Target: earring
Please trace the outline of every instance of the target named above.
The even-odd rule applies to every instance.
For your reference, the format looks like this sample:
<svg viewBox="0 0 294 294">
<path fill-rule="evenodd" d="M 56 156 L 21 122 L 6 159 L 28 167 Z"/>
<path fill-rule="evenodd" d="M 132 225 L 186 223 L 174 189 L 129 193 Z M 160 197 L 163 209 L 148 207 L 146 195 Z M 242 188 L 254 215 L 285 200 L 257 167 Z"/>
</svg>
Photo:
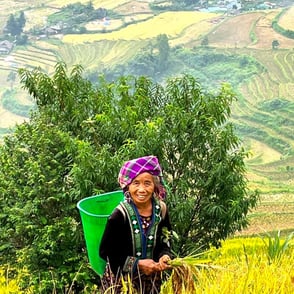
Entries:
<svg viewBox="0 0 294 294">
<path fill-rule="evenodd" d="M 124 194 L 124 196 L 127 202 L 130 203 L 131 199 L 131 196 L 129 191 L 126 191 Z"/>
</svg>

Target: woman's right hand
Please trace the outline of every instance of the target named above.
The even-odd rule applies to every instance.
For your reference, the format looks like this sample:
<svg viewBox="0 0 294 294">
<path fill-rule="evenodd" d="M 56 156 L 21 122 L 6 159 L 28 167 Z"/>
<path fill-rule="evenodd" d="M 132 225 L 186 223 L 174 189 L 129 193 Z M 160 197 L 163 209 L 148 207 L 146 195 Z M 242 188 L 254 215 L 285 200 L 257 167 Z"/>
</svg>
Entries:
<svg viewBox="0 0 294 294">
<path fill-rule="evenodd" d="M 150 275 L 155 272 L 160 271 L 159 265 L 160 264 L 151 259 L 141 259 L 140 261 L 139 259 L 138 265 L 140 272 L 144 273 L 146 275 Z"/>
<path fill-rule="evenodd" d="M 171 269 L 171 267 L 168 263 L 171 259 L 170 260 L 170 256 L 169 256 L 165 254 L 165 255 L 162 256 L 159 260 L 159 267 L 160 271 L 165 271 L 163 270 Z"/>
</svg>

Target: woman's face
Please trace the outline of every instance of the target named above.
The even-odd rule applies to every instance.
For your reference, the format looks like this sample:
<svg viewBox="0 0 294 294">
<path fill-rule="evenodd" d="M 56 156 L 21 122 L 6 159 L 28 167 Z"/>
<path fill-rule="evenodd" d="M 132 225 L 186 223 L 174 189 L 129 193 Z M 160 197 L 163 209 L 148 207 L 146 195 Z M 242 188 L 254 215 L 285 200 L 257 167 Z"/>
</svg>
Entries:
<svg viewBox="0 0 294 294">
<path fill-rule="evenodd" d="M 153 177 L 150 173 L 146 172 L 145 172 L 141 174 L 140 174 L 133 180 L 129 186 L 129 190 L 131 197 L 133 201 L 136 206 L 139 206 L 143 204 L 147 204 L 151 200 L 154 190 L 155 186 Z"/>
</svg>

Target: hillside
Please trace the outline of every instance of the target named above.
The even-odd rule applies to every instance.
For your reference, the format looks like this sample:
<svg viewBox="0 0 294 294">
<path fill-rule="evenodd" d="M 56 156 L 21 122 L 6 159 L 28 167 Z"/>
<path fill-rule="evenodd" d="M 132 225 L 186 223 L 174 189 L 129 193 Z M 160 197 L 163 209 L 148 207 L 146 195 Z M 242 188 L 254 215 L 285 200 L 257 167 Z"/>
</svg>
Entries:
<svg viewBox="0 0 294 294">
<path fill-rule="evenodd" d="M 293 133 L 294 121 L 293 116 L 294 106 L 294 39 L 288 38 L 276 32 L 272 27 L 272 22 L 284 8 L 278 7 L 274 9 L 260 10 L 238 13 L 187 11 L 155 11 L 150 8 L 151 1 L 104 0 L 102 1 L 91 1 L 96 9 L 101 7 L 112 10 L 113 18 L 96 20 L 84 24 L 89 32 L 82 34 L 62 34 L 58 32 L 48 35 L 37 36 L 29 35 L 29 43 L 24 46 L 17 46 L 8 54 L 0 54 L 0 96 L 13 87 L 18 94 L 19 104 L 33 104 L 20 89 L 18 78 L 13 81 L 9 80 L 8 75 L 21 67 L 33 68 L 38 67 L 49 73 L 53 72 L 56 62 L 62 60 L 69 66 L 80 63 L 85 69 L 93 72 L 106 71 L 129 61 L 148 47 L 159 34 L 168 34 L 170 48 L 181 48 L 198 51 L 205 36 L 209 49 L 218 54 L 245 56 L 254 60 L 259 64 L 260 71 L 244 80 L 235 87 L 239 99 L 234 104 L 232 110 L 232 119 L 251 154 L 247 164 L 249 168 L 248 178 L 252 187 L 261 189 L 264 194 L 286 193 L 290 195 L 294 192 L 293 176 L 294 172 L 294 137 Z M 28 33 L 34 28 L 41 28 L 53 13 L 58 12 L 63 6 L 74 2 L 69 0 L 57 1 L 41 1 L 10 1 L 0 4 L 0 25 L 4 27 L 9 14 L 24 10 L 27 21 L 24 31 Z M 0 134 L 6 133 L 9 127 L 26 119 L 5 108 L 1 102 L 0 113 Z M 279 20 L 279 25 L 286 30 L 293 30 L 294 7 L 287 9 Z M 272 48 L 273 39 L 279 42 L 277 50 Z M 173 73 L 175 75 L 181 73 L 178 71 Z M 84 4 L 89 1 L 79 1 Z"/>
</svg>

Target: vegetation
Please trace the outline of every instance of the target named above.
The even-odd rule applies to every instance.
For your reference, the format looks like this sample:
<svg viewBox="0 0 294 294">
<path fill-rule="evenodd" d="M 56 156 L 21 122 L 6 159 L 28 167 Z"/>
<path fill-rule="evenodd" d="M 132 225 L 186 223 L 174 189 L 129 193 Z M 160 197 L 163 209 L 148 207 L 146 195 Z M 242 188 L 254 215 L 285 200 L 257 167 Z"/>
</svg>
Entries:
<svg viewBox="0 0 294 294">
<path fill-rule="evenodd" d="M 19 16 L 15 16 L 14 14 L 10 14 L 10 15 L 5 28 L 4 31 L 12 36 L 20 36 L 23 31 L 26 21 L 23 10 L 19 14 Z"/>
<path fill-rule="evenodd" d="M 294 31 L 289 29 L 285 29 L 278 24 L 279 20 L 288 10 L 289 9 L 284 9 L 276 16 L 272 24 L 272 26 L 276 31 L 285 36 L 288 38 L 294 39 Z"/>
<path fill-rule="evenodd" d="M 278 40 L 273 40 L 272 44 L 272 48 L 273 50 L 277 49 L 279 45 L 280 45 Z"/>
<path fill-rule="evenodd" d="M 193 293 L 200 294 L 210 293 L 214 294 L 225 293 L 223 294 L 234 293 L 238 294 L 245 293 L 251 294 L 264 293 L 281 293 L 289 294 L 293 292 L 293 281 L 294 277 L 293 266 L 294 259 L 293 240 L 290 234 L 284 238 L 279 236 L 279 232 L 275 232 L 273 236 L 267 238 L 271 240 L 277 240 L 282 244 L 287 244 L 281 252 L 278 259 L 273 259 L 269 264 L 268 259 L 268 254 L 271 250 L 271 243 L 267 242 L 266 237 L 236 238 L 227 240 L 223 242 L 221 248 L 212 248 L 204 254 L 200 255 L 188 256 L 184 258 L 176 258 L 170 262 L 174 268 L 167 280 L 162 286 L 160 293 L 165 294 L 177 293 L 190 294 L 192 289 Z M 18 276 L 14 280 L 4 269 L 0 271 L 0 290 L 4 293 L 22 294 L 17 286 Z M 89 286 L 83 289 L 84 293 L 100 294 L 99 289 Z M 125 293 L 131 293 L 132 289 L 130 282 L 127 279 L 124 284 Z M 70 289 L 66 293 L 71 294 L 74 292 Z M 113 293 L 110 288 L 107 293 Z"/>
<path fill-rule="evenodd" d="M 86 29 L 84 25 L 88 22 L 94 20 L 98 20 L 102 19 L 106 17 L 112 16 L 114 14 L 102 7 L 95 9 L 92 2 L 88 2 L 87 4 L 83 4 L 79 2 L 75 3 L 69 4 L 64 7 L 59 11 L 53 14 L 48 17 L 48 26 L 56 26 L 60 27 L 60 31 L 64 34 L 75 33 L 86 33 Z M 35 34 L 39 32 L 35 32 Z"/>
<path fill-rule="evenodd" d="M 281 259 L 269 265 L 267 258 L 268 247 L 263 245 L 261 238 L 250 238 L 246 239 L 237 239 L 229 240 L 223 243 L 223 247 L 219 250 L 215 251 L 220 257 L 213 260 L 213 264 L 221 266 L 221 269 L 201 270 L 198 276 L 197 287 L 195 293 L 279 293 L 277 292 L 290 293 L 293 291 L 293 268 L 289 265 L 293 259 L 293 246 L 283 253 Z M 281 243 L 284 240 L 280 239 Z"/>
<path fill-rule="evenodd" d="M 64 43 L 77 44 L 81 44 L 85 42 L 94 42 L 104 40 L 127 40 L 129 41 L 139 39 L 144 40 L 154 38 L 161 34 L 165 34 L 172 38 L 176 37 L 179 34 L 187 27 L 193 24 L 206 20 L 213 19 L 218 14 L 193 11 L 183 11 L 177 12 L 171 11 L 167 11 L 153 17 L 145 21 L 133 24 L 105 34 L 98 33 L 94 34 L 70 34 L 63 36 L 62 40 Z M 157 28 L 150 30 L 150 28 Z"/>
<path fill-rule="evenodd" d="M 179 269 L 173 271 L 181 271 L 180 279 L 174 280 L 173 274 L 162 289 L 161 293 L 197 293 L 195 294 L 205 293 L 279 293 L 277 292 L 290 293 L 293 291 L 293 269 L 290 264 L 293 259 L 293 245 L 291 234 L 285 240 L 279 237 L 279 233 L 276 233 L 272 238 L 290 247 L 283 246 L 284 249 L 280 255 L 280 259 L 275 259 L 272 263 L 268 263 L 268 252 L 271 251 L 271 243 L 267 244 L 265 240 L 261 237 L 253 238 L 239 238 L 227 240 L 223 243 L 220 249 L 212 248 L 210 252 L 206 255 L 181 261 L 183 262 Z M 185 273 L 190 273 L 185 278 L 181 280 Z M 178 286 L 178 291 L 173 291 L 175 286 Z"/>
<path fill-rule="evenodd" d="M 246 154 L 234 132 L 234 127 L 226 121 L 230 115 L 230 107 L 235 95 L 225 83 L 216 94 L 205 93 L 198 82 L 189 75 L 168 80 L 164 88 L 143 77 L 122 77 L 115 83 L 108 83 L 102 79 L 96 88 L 82 76 L 81 67 L 75 67 L 68 76 L 64 64 L 59 63 L 53 76 L 49 76 L 38 70 L 20 70 L 22 84 L 35 99 L 38 109 L 28 122 L 17 127 L 14 133 L 5 139 L 0 151 L 0 180 L 1 199 L 0 232 L 4 243 L 1 249 L 1 264 L 16 260 L 19 267 L 26 267 L 31 277 L 29 281 L 23 281 L 25 285 L 37 287 L 42 292 L 52 288 L 52 274 L 58 290 L 67 287 L 77 272 L 76 282 L 80 288 L 92 279 L 90 271 L 80 268 L 86 261 L 83 236 L 76 204 L 83 197 L 117 189 L 117 172 L 123 160 L 147 154 L 153 154 L 159 157 L 164 169 L 169 188 L 168 203 L 170 207 L 175 230 L 181 238 L 174 245 L 174 249 L 180 256 L 189 253 L 196 246 L 203 249 L 213 245 L 219 245 L 220 241 L 247 225 L 246 214 L 256 205 L 257 195 L 248 191 L 246 186 L 244 158 Z"/>
<path fill-rule="evenodd" d="M 10 14 L 3 31 L 5 34 L 5 39 L 16 43 L 14 44 L 20 45 L 24 45 L 27 43 L 28 37 L 27 35 L 23 34 L 23 30 L 26 23 L 26 19 L 24 14 L 24 10 L 19 13 L 15 14 Z M 3 39 L 3 38 L 4 37 L 0 38 Z"/>
<path fill-rule="evenodd" d="M 69 25 L 80 24 L 96 19 L 102 18 L 107 16 L 107 10 L 102 8 L 96 10 L 94 7 L 92 2 L 88 2 L 87 4 L 83 4 L 79 2 L 76 3 L 70 4 L 69 4 L 64 7 L 59 11 L 49 16 L 48 21 L 49 24 L 52 25 L 60 23 L 66 23 Z"/>
<path fill-rule="evenodd" d="M 122 74 L 148 75 L 164 85 L 163 92 L 167 92 L 165 80 L 181 73 L 190 73 L 201 84 L 200 92 L 204 93 L 204 89 L 212 89 L 211 97 L 219 96 L 222 82 L 227 81 L 232 85 L 238 99 L 230 103 L 231 114 L 225 118 L 236 126 L 234 132 L 242 139 L 250 155 L 246 160 L 248 187 L 253 190 L 257 188 L 262 192 L 262 201 L 257 208 L 247 213 L 250 226 L 235 234 L 254 234 L 265 231 L 264 241 L 257 246 L 254 239 L 230 241 L 230 251 L 235 258 L 230 258 L 225 252 L 227 243 L 222 243 L 217 256 L 227 258 L 228 263 L 220 259 L 213 259 L 216 265 L 224 264 L 225 270 L 202 270 L 197 289 L 203 293 L 258 293 L 293 292 L 293 273 L 291 252 L 292 244 L 284 253 L 282 236 L 293 231 L 294 224 L 293 211 L 293 125 L 293 40 L 285 37 L 282 31 L 273 37 L 272 24 L 276 22 L 283 30 L 292 30 L 293 9 L 289 9 L 277 18 L 280 9 L 241 14 L 227 18 L 222 15 L 208 13 L 204 19 L 199 19 L 195 11 L 183 11 L 185 7 L 168 7 L 158 1 L 156 9 L 144 6 L 144 14 L 130 5 L 131 1 L 102 0 L 93 2 L 94 7 L 104 7 L 120 16 L 118 23 L 114 22 L 101 34 L 69 35 L 76 44 L 66 43 L 58 35 L 30 37 L 30 46 L 15 46 L 8 56 L 0 55 L 0 75 L 3 91 L 12 90 L 2 106 L 20 105 L 18 84 L 14 82 L 14 70 L 18 67 L 33 68 L 40 67 L 40 72 L 26 80 L 37 81 L 35 88 L 45 95 L 39 107 L 43 115 L 35 112 L 30 122 L 20 126 L 4 142 L 0 152 L 1 179 L 0 190 L 0 234 L 4 241 L 0 245 L 1 264 L 7 261 L 16 265 L 17 270 L 5 272 L 6 279 L 0 286 L 0 292 L 9 286 L 22 289 L 32 286 L 32 292 L 48 292 L 93 291 L 96 280 L 88 266 L 78 213 L 75 205 L 77 200 L 87 196 L 117 188 L 115 181 L 110 183 L 108 179 L 115 179 L 117 170 L 123 157 L 136 155 L 137 150 L 161 150 L 156 141 L 149 142 L 145 136 L 161 131 L 158 141 L 166 137 L 160 116 L 155 122 L 142 123 L 130 131 L 126 119 L 142 121 L 146 114 L 136 110 L 148 103 L 135 85 L 148 83 L 152 89 L 145 92 L 156 93 L 157 86 L 149 80 L 143 82 L 139 79 L 127 78 L 114 82 Z M 12 10 L 16 19 L 19 15 L 16 11 L 26 11 L 26 28 L 35 27 L 39 18 L 37 29 L 44 25 L 44 19 L 52 18 L 52 25 L 63 19 L 70 19 L 66 13 L 70 0 L 46 2 L 37 7 L 35 2 L 18 3 L 15 7 L 5 4 L 0 4 L 1 15 L 9 16 Z M 69 65 L 80 64 L 85 68 L 84 76 L 91 77 L 92 85 L 83 80 L 81 68 L 77 67 L 70 76 L 56 77 L 54 66 L 59 59 Z M 137 104 L 117 107 L 129 115 L 121 116 L 120 112 L 111 112 L 112 107 L 123 95 L 128 102 L 133 97 L 138 98 Z M 67 91 L 58 93 L 56 84 L 71 88 L 75 78 L 80 82 L 80 92 L 74 87 L 75 98 Z M 178 230 L 185 230 L 189 210 L 182 206 L 187 215 L 175 211 L 175 220 L 182 220 Z M 223 209 L 222 203 L 211 201 L 207 217 L 213 217 Z M 165 130 L 174 134 L 179 127 L 181 107 L 175 108 L 176 114 L 171 118 L 177 127 Z M 13 131 L 7 128 L 7 108 L 2 109 L 5 126 L 0 128 L 1 137 Z M 168 36 L 168 44 L 165 37 L 161 39 L 163 47 L 168 45 L 168 54 L 159 54 L 159 34 Z M 189 246 L 180 241 L 174 245 L 182 255 L 189 251 Z M 270 252 L 283 252 L 278 263 L 274 257 L 269 266 Z M 244 2 L 243 10 L 256 8 L 256 2 Z M 64 113 L 62 108 L 57 107 L 67 100 L 71 106 Z M 119 146 L 107 145 L 106 138 L 111 142 L 121 140 Z M 276 39 L 280 43 L 276 50 L 270 50 Z M 109 82 L 96 79 L 102 72 Z M 165 66 L 164 70 L 157 70 L 160 59 Z M 185 183 L 177 181 L 181 191 L 185 190 Z M 123 137 L 118 131 L 120 122 L 125 133 Z M 55 106 L 51 110 L 47 108 L 46 99 Z M 272 231 L 282 229 L 281 235 L 272 235 Z M 1 17 L 0 22 L 5 28 L 6 18 Z M 83 10 L 89 1 L 81 0 Z M 178 92 L 177 84 L 169 90 Z M 132 154 L 128 155 L 126 148 L 131 148 Z M 171 205 L 178 200 L 169 198 Z M 261 246 L 266 246 L 265 251 L 259 251 Z M 187 136 L 182 138 L 183 143 L 188 141 Z M 25 88 L 35 87 L 33 82 Z M 269 247 L 282 249 L 269 251 Z M 51 88 L 47 96 L 45 88 Z M 126 15 L 122 11 L 128 7 Z M 109 132 L 99 132 L 100 128 Z M 115 150 L 120 153 L 113 156 Z M 109 123 L 110 119 L 117 123 Z"/>
<path fill-rule="evenodd" d="M 16 279 L 12 279 L 14 278 L 10 276 L 10 273 L 9 268 L 0 267 L 0 292 L 4 294 L 21 294 L 22 292 L 18 284 L 18 278 Z"/>
<path fill-rule="evenodd" d="M 165 75 L 176 75 L 181 72 L 189 72 L 197 77 L 205 89 L 207 87 L 217 88 L 220 81 L 225 80 L 232 84 L 238 96 L 238 100 L 232 104 L 232 120 L 238 128 L 238 132 L 245 142 L 251 142 L 251 130 L 262 130 L 262 134 L 252 139 L 258 139 L 259 145 L 274 152 L 291 149 L 277 158 L 276 168 L 268 178 L 267 167 L 260 164 L 259 156 L 252 146 L 248 145 L 252 155 L 249 167 L 251 171 L 262 170 L 267 182 L 274 181 L 273 186 L 279 185 L 275 182 L 279 178 L 279 184 L 285 187 L 280 189 L 286 191 L 289 187 L 288 182 L 281 179 L 288 179 L 278 158 L 284 159 L 283 164 L 291 167 L 291 151 L 293 143 L 289 137 L 291 133 L 293 110 L 290 106 L 279 111 L 270 112 L 263 110 L 260 104 L 266 100 L 285 99 L 292 103 L 293 95 L 293 69 L 292 65 L 293 54 L 291 40 L 277 36 L 280 44 L 278 50 L 270 50 L 273 41 L 271 23 L 280 10 L 259 11 L 237 15 L 228 19 L 219 14 L 208 14 L 211 18 L 192 24 L 195 20 L 195 10 L 191 14 L 191 20 L 177 35 L 168 35 L 170 51 L 168 61 L 169 70 L 158 71 L 156 67 L 158 59 L 158 53 L 155 40 L 158 35 L 147 35 L 147 39 L 136 40 L 136 25 L 127 34 L 133 40 L 124 40 L 116 39 L 112 41 L 105 40 L 109 34 L 102 34 L 103 40 L 93 43 L 89 42 L 81 44 L 64 44 L 55 36 L 40 40 L 32 41 L 32 46 L 21 47 L 16 46 L 10 54 L 11 62 L 6 61 L 6 56 L 0 56 L 0 64 L 1 72 L 4 76 L 3 87 L 10 87 L 11 83 L 5 78 L 12 68 L 21 67 L 27 67 L 32 68 L 40 66 L 45 72 L 52 73 L 57 60 L 64 60 L 68 65 L 81 64 L 85 69 L 89 78 L 94 82 L 99 74 L 103 73 L 111 79 L 115 79 L 122 73 L 129 72 L 133 74 L 154 74 L 157 81 L 163 81 Z M 193 54 L 197 55 L 202 38 L 207 37 L 211 55 L 223 55 L 228 68 L 224 69 L 221 61 L 210 64 L 195 67 L 191 70 L 182 66 L 182 61 L 186 60 L 185 50 L 190 47 L 196 49 Z M 37 8 L 26 11 L 26 16 L 31 12 L 31 18 L 26 21 L 34 21 L 42 10 L 42 18 L 46 18 L 45 10 L 49 14 L 65 7 L 70 1 L 54 2 L 50 0 L 50 10 L 45 3 L 42 9 Z M 129 1 L 120 1 L 119 5 L 116 1 L 105 0 L 101 2 L 93 1 L 95 7 L 103 6 L 112 9 L 120 14 L 122 21 L 125 17 L 120 8 L 127 7 Z M 167 22 L 172 27 L 169 18 L 163 18 L 164 22 L 148 22 L 155 28 L 163 26 Z M 267 190 L 268 184 L 265 188 L 257 176 L 250 179 L 262 190 Z M 243 70 L 237 61 L 242 56 L 249 61 Z M 293 20 L 293 10 L 289 9 L 287 13 L 286 21 Z M 7 121 L 15 121 L 15 115 L 5 119 L 5 126 L 1 129 L 5 132 Z M 255 34 L 254 44 L 248 37 L 248 29 Z M 172 12 L 173 19 L 181 18 L 182 12 Z M 279 132 L 271 130 L 272 125 L 280 125 Z M 138 17 L 143 14 L 135 10 L 131 17 Z M 281 23 L 279 18 L 279 25 L 286 29 L 291 29 L 291 27 Z M 234 28 L 238 33 L 238 44 L 235 39 Z M 175 49 L 179 52 L 178 58 L 174 61 Z M 152 31 L 149 26 L 148 32 L 160 33 L 156 29 Z M 146 72 L 136 71 L 142 67 L 146 68 Z M 146 12 L 153 14 L 149 8 L 143 7 Z M 189 59 L 193 50 L 189 49 L 187 54 Z M 136 62 L 143 66 L 135 68 Z M 288 146 L 285 150 L 279 146 Z M 7 11 L 4 4 L 2 11 Z M 254 121 L 250 119 L 254 113 Z M 286 12 L 281 19 L 285 19 Z M 17 91 L 17 82 L 14 89 Z M 121 26 L 115 30 L 120 31 Z M 9 112 L 4 109 L 7 116 Z M 88 1 L 80 1 L 84 4 Z M 248 126 L 242 129 L 242 125 Z"/>
<path fill-rule="evenodd" d="M 292 6 L 291 6 L 281 15 L 280 16 L 278 22 L 279 26 L 287 30 L 290 30 L 294 31 L 294 25 L 292 19 L 292 14 L 294 10 L 294 7 Z"/>
</svg>

